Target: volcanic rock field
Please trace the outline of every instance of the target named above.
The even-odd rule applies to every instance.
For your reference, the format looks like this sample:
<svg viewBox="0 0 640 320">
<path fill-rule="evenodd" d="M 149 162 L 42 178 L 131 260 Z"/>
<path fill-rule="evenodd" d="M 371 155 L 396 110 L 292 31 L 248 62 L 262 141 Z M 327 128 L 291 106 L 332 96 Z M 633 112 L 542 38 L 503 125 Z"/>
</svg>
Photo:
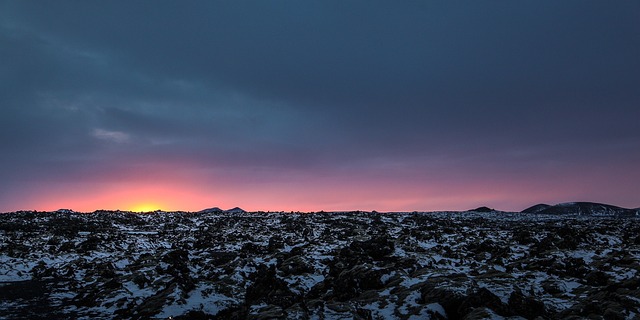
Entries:
<svg viewBox="0 0 640 320">
<path fill-rule="evenodd" d="M 307 213 L 183 212 L 156 212 L 141 214 L 117 211 L 75 212 L 62 210 L 55 212 L 19 212 L 0 214 L 0 319 L 393 319 L 640 319 L 640 222 L 636 216 L 494 212 L 489 210 L 426 213 L 326 212 Z"/>
</svg>

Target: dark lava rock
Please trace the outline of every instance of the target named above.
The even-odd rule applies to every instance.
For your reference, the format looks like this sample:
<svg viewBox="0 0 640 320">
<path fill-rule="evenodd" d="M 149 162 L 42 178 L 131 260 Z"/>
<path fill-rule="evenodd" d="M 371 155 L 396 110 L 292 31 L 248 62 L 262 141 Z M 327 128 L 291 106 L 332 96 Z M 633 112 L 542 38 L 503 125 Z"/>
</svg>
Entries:
<svg viewBox="0 0 640 320">
<path fill-rule="evenodd" d="M 510 296 L 507 304 L 503 303 L 495 294 L 485 288 L 480 288 L 476 287 L 468 290 L 464 293 L 460 291 L 447 288 L 445 282 L 430 279 L 425 286 L 421 287 L 421 303 L 430 303 L 437 302 L 444 308 L 448 319 L 458 319 L 477 318 L 483 309 L 488 309 L 499 315 L 507 317 L 514 316 L 518 316 L 530 319 L 546 315 L 546 310 L 544 304 L 531 297 L 525 296 L 518 290 L 514 291 Z"/>
<path fill-rule="evenodd" d="M 210 263 L 215 266 L 220 266 L 228 263 L 234 260 L 238 257 L 238 253 L 234 252 L 216 251 L 218 252 L 212 252 L 211 256 L 211 260 Z"/>
<path fill-rule="evenodd" d="M 57 285 L 53 281 L 27 280 L 26 281 L 0 282 L 0 306 L 5 306 L 9 305 L 13 302 L 20 301 L 19 305 L 10 309 L 4 309 L 0 315 L 1 319 L 33 319 L 37 320 L 52 319 L 63 319 L 67 317 L 60 313 L 60 308 L 51 305 L 49 293 L 51 289 Z"/>
<path fill-rule="evenodd" d="M 637 309 L 640 304 L 634 300 L 613 292 L 603 291 L 597 291 L 576 305 L 560 313 L 560 317 L 565 318 L 572 316 L 578 316 L 584 318 L 608 319 L 619 320 L 626 319 L 625 309 L 630 310 Z"/>
<path fill-rule="evenodd" d="M 6 283 L 0 283 L 0 301 L 14 299 L 27 300 L 31 300 L 37 298 L 44 297 L 46 293 L 46 288 L 47 284 L 45 281 L 33 280 L 27 280 L 25 281 L 18 281 Z"/>
<path fill-rule="evenodd" d="M 77 249 L 78 253 L 86 253 L 97 249 L 99 244 L 103 241 L 99 238 L 94 236 L 90 236 L 87 240 L 81 243 Z"/>
<path fill-rule="evenodd" d="M 146 288 L 144 287 L 148 284 L 150 284 L 150 280 L 143 274 L 141 273 L 139 273 L 135 275 L 132 280 L 139 288 Z"/>
<path fill-rule="evenodd" d="M 264 246 L 250 242 L 248 242 L 242 245 L 241 254 L 243 256 L 264 254 L 269 252 L 269 249 L 265 246 Z"/>
<path fill-rule="evenodd" d="M 609 281 L 609 277 L 605 272 L 598 270 L 594 271 L 592 271 L 587 274 L 584 278 L 585 282 L 589 285 L 594 286 L 605 286 L 607 285 Z"/>
<path fill-rule="evenodd" d="M 0 214 L 0 305 L 0 319 L 91 319 L 95 318 L 146 319 L 170 316 L 179 319 L 366 319 L 395 318 L 460 319 L 484 319 L 497 316 L 509 319 L 627 319 L 639 314 L 640 228 L 637 218 L 606 215 L 559 215 L 472 213 L 376 213 L 366 212 L 306 214 L 264 213 L 230 214 L 216 211 L 209 214 L 153 212 L 145 215 L 102 210 L 93 214 L 28 212 Z"/>
<path fill-rule="evenodd" d="M 342 271 L 337 277 L 327 279 L 333 289 L 333 295 L 337 301 L 346 301 L 358 296 L 363 292 L 368 290 L 381 289 L 383 285 L 381 278 L 384 273 L 384 270 L 375 270 L 366 265 L 358 265 L 350 269 Z"/>
<path fill-rule="evenodd" d="M 186 250 L 182 249 L 177 249 L 167 253 L 162 257 L 162 261 L 168 263 L 169 267 L 168 271 L 171 273 L 175 272 L 180 273 L 188 273 L 189 254 Z"/>
<path fill-rule="evenodd" d="M 278 264 L 278 270 L 282 271 L 284 275 L 301 275 L 307 273 L 311 273 L 315 271 L 313 267 L 306 263 L 301 256 L 295 256 L 285 260 Z"/>
<path fill-rule="evenodd" d="M 493 240 L 487 239 L 489 240 L 485 240 L 478 244 L 476 243 L 472 243 L 467 246 L 467 250 L 477 254 L 480 253 L 487 253 L 491 254 L 493 259 L 504 257 L 510 252 L 510 247 L 496 244 Z"/>
<path fill-rule="evenodd" d="M 522 229 L 515 232 L 514 233 L 512 237 L 513 241 L 518 244 L 522 245 L 526 245 L 531 244 L 536 242 L 536 240 L 533 236 L 532 232 L 530 230 Z"/>
<path fill-rule="evenodd" d="M 220 311 L 215 315 L 213 319 L 220 320 L 236 320 L 247 319 L 248 310 L 246 306 L 242 305 L 234 305 L 230 307 Z"/>
<path fill-rule="evenodd" d="M 186 314 L 174 317 L 173 318 L 173 319 L 178 320 L 211 320 L 216 319 L 216 316 L 208 314 L 202 311 L 198 311 L 193 310 L 186 312 Z"/>
<path fill-rule="evenodd" d="M 461 306 L 466 297 L 463 293 L 448 288 L 444 282 L 442 285 L 438 279 L 429 279 L 425 285 L 420 289 L 421 297 L 420 303 L 426 304 L 435 303 L 439 303 L 444 309 L 448 319 L 459 319 L 463 317 L 458 308 Z"/>
<path fill-rule="evenodd" d="M 585 262 L 583 258 L 570 258 L 572 257 L 561 260 L 555 263 L 549 268 L 549 273 L 558 275 L 563 276 L 567 276 L 582 279 L 589 271 L 588 267 Z"/>
<path fill-rule="evenodd" d="M 148 298 L 144 300 L 141 304 L 137 306 L 133 309 L 129 311 L 125 311 L 126 313 L 130 313 L 134 319 L 146 319 L 150 318 L 160 312 L 162 308 L 166 303 L 170 295 L 176 290 L 177 284 L 175 283 L 170 283 L 167 287 Z"/>
<path fill-rule="evenodd" d="M 288 284 L 283 280 L 277 277 L 275 266 L 267 266 L 262 264 L 257 267 L 257 271 L 253 273 L 248 277 L 253 282 L 247 287 L 245 297 L 245 305 L 253 305 L 263 303 L 272 304 L 286 308 L 294 304 L 299 297 L 290 290 Z"/>
<path fill-rule="evenodd" d="M 502 302 L 499 297 L 498 297 L 486 288 L 479 288 L 478 290 L 473 292 L 463 299 L 460 304 L 456 312 L 459 316 L 464 315 L 468 315 L 470 312 L 479 307 L 482 307 L 490 309 L 500 315 L 506 316 L 511 315 L 507 307 Z"/>
<path fill-rule="evenodd" d="M 525 295 L 519 290 L 515 290 L 510 296 L 508 300 L 508 305 L 510 313 L 524 317 L 528 319 L 533 319 L 539 317 L 544 317 L 546 314 L 546 309 L 544 303 L 540 302 L 533 298 Z"/>
<path fill-rule="evenodd" d="M 370 257 L 375 260 L 381 260 L 389 255 L 394 252 L 395 246 L 393 242 L 389 240 L 386 236 L 374 238 L 366 241 L 353 241 L 349 246 L 350 253 L 344 252 L 344 254 L 365 255 Z"/>
</svg>

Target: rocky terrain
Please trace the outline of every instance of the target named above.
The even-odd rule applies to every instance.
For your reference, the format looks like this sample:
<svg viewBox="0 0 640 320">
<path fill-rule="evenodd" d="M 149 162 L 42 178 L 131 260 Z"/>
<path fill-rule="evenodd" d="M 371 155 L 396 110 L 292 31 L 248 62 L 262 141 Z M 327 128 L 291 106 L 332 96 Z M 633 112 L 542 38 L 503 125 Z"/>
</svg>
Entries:
<svg viewBox="0 0 640 320">
<path fill-rule="evenodd" d="M 55 212 L 20 212 L 0 214 L 0 319 L 109 318 L 136 319 L 448 319 L 639 319 L 640 313 L 640 222 L 635 215 L 570 213 L 554 214 L 535 213 L 550 208 L 542 206 L 540 210 L 529 213 L 496 212 L 486 208 L 470 212 L 404 213 L 350 212 L 340 213 L 275 213 L 211 210 L 196 213 L 164 212 L 137 214 L 126 212 L 99 211 L 88 214 L 62 210 Z"/>
</svg>

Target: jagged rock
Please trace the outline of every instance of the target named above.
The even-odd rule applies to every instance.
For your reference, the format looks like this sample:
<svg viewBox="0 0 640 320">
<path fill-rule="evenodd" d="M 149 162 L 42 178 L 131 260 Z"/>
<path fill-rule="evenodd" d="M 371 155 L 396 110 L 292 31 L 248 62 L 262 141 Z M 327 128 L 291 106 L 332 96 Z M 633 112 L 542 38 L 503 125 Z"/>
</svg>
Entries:
<svg viewBox="0 0 640 320">
<path fill-rule="evenodd" d="M 536 242 L 536 240 L 533 236 L 530 230 L 522 229 L 523 230 L 519 230 L 513 234 L 512 238 L 515 243 L 522 245 L 527 245 L 532 244 Z"/>
<path fill-rule="evenodd" d="M 189 254 L 186 250 L 182 249 L 177 249 L 166 253 L 161 260 L 171 265 L 178 266 L 184 265 L 188 264 L 189 260 Z"/>
<path fill-rule="evenodd" d="M 375 270 L 369 265 L 357 265 L 350 269 L 343 270 L 334 278 L 328 279 L 333 290 L 333 295 L 336 300 L 341 301 L 346 301 L 360 295 L 364 291 L 376 289 L 381 289 L 383 286 L 381 278 L 384 273 L 384 270 Z"/>
<path fill-rule="evenodd" d="M 140 319 L 165 317 L 210 319 L 283 318 L 295 319 L 346 318 L 352 319 L 407 318 L 455 319 L 496 318 L 519 319 L 523 318 L 580 319 L 591 317 L 630 318 L 640 307 L 636 297 L 640 296 L 640 251 L 637 246 L 640 230 L 637 220 L 616 216 L 511 214 L 499 212 L 427 213 L 380 213 L 362 212 L 302 214 L 294 213 L 246 213 L 235 215 L 223 212 L 206 214 L 155 212 L 141 214 L 113 211 L 97 211 L 92 214 L 25 212 L 0 215 L 0 314 L 9 319 L 76 318 L 105 318 Z"/>
<path fill-rule="evenodd" d="M 513 305 L 503 303 L 501 299 L 492 292 L 486 288 L 477 287 L 472 280 L 462 276 L 448 279 L 444 278 L 428 280 L 420 290 L 421 294 L 421 303 L 427 304 L 432 303 L 438 303 L 444 308 L 446 315 L 449 319 L 476 319 L 482 315 L 488 314 L 487 310 L 502 316 L 522 316 L 526 312 L 532 313 L 523 306 L 529 307 L 528 300 L 520 305 L 516 304 L 522 300 L 514 300 Z M 455 288 L 459 286 L 468 288 L 464 291 Z"/>
<path fill-rule="evenodd" d="M 239 256 L 236 252 L 230 252 L 218 251 L 216 252 L 212 252 L 211 257 L 210 255 L 211 259 L 210 263 L 216 266 L 220 266 L 228 263 L 234 260 Z"/>
<path fill-rule="evenodd" d="M 395 247 L 394 243 L 386 237 L 377 237 L 369 240 L 363 241 L 354 241 L 349 245 L 348 249 L 349 251 L 342 252 L 341 255 L 365 255 L 375 260 L 382 260 L 393 252 Z"/>
<path fill-rule="evenodd" d="M 502 301 L 494 294 L 486 288 L 480 288 L 474 291 L 462 300 L 457 310 L 457 315 L 465 316 L 475 309 L 480 307 L 487 308 L 495 312 L 500 315 L 512 315 Z"/>
<path fill-rule="evenodd" d="M 509 312 L 515 315 L 519 315 L 528 319 L 533 319 L 539 317 L 544 317 L 546 314 L 545 304 L 529 296 L 525 296 L 520 290 L 516 290 L 509 296 L 508 303 Z"/>
<path fill-rule="evenodd" d="M 237 320 L 246 319 L 248 311 L 246 306 L 240 305 L 234 305 L 222 310 L 217 313 L 214 317 L 214 319 L 218 320 Z"/>
<path fill-rule="evenodd" d="M 241 253 L 243 255 L 252 255 L 263 254 L 269 252 L 268 248 L 264 246 L 252 243 L 253 242 L 247 242 L 242 246 Z"/>
<path fill-rule="evenodd" d="M 96 250 L 98 247 L 98 243 L 99 245 L 102 241 L 101 239 L 95 236 L 92 236 L 80 244 L 76 250 L 80 253 L 87 253 L 87 252 Z"/>
<path fill-rule="evenodd" d="M 284 240 L 279 236 L 273 236 L 269 238 L 269 241 L 267 246 L 267 250 L 270 252 L 275 253 L 281 250 L 284 246 Z"/>
<path fill-rule="evenodd" d="M 150 285 L 150 280 L 143 274 L 141 273 L 139 273 L 135 275 L 132 280 L 139 288 L 145 288 L 149 283 Z"/>
<path fill-rule="evenodd" d="M 551 295 L 559 295 L 565 293 L 565 288 L 561 287 L 559 282 L 553 281 L 544 281 L 541 286 L 544 291 L 545 292 Z"/>
<path fill-rule="evenodd" d="M 599 270 L 595 270 L 588 273 L 584 278 L 585 282 L 590 285 L 593 286 L 606 286 L 609 281 L 609 276 L 605 273 L 604 272 Z"/>
<path fill-rule="evenodd" d="M 13 300 L 13 299 L 26 300 L 42 298 L 45 298 L 47 290 L 46 291 L 47 284 L 45 281 L 37 280 L 26 280 L 24 281 L 17 281 L 9 283 L 2 284 L 0 292 L 0 302 L 5 302 Z"/>
<path fill-rule="evenodd" d="M 256 271 L 249 276 L 249 280 L 254 281 L 247 287 L 245 295 L 245 304 L 252 305 L 262 303 L 272 304 L 284 308 L 286 308 L 294 304 L 299 297 L 290 290 L 286 282 L 276 276 L 276 270 L 274 266 L 259 265 Z"/>
<path fill-rule="evenodd" d="M 457 284 L 459 285 L 468 281 L 468 279 L 450 279 L 442 277 L 440 278 L 433 278 L 428 280 L 420 290 L 421 296 L 420 302 L 424 304 L 437 303 L 441 305 L 444 309 L 448 318 L 454 319 L 463 317 L 465 315 L 458 313 L 460 312 L 459 308 L 467 297 L 463 292 L 453 289 L 458 286 L 452 286 L 452 284 Z"/>
<path fill-rule="evenodd" d="M 251 312 L 251 310 L 247 315 L 247 319 L 256 320 L 278 319 L 282 319 L 286 318 L 286 314 L 282 307 L 274 305 L 267 305 L 256 310 Z"/>
<path fill-rule="evenodd" d="M 469 311 L 462 319 L 465 320 L 482 320 L 491 319 L 495 318 L 493 313 L 490 309 L 483 307 L 477 307 L 479 308 L 474 308 Z M 442 318 L 443 320 L 446 318 Z"/>
<path fill-rule="evenodd" d="M 509 254 L 510 250 L 509 246 L 502 246 L 497 244 L 491 240 L 484 240 L 478 244 L 474 243 L 467 246 L 467 250 L 477 254 L 482 253 L 489 253 L 493 259 L 502 258 Z"/>
<path fill-rule="evenodd" d="M 34 279 L 36 279 L 40 280 L 46 278 L 53 278 L 58 277 L 58 274 L 56 269 L 52 267 L 48 267 L 47 264 L 42 261 L 32 268 L 30 272 L 32 275 Z"/>
<path fill-rule="evenodd" d="M 146 299 L 138 306 L 133 309 L 131 313 L 136 318 L 149 318 L 156 315 L 161 311 L 163 306 L 167 303 L 170 298 L 170 295 L 175 291 L 177 287 L 177 283 L 170 283 L 167 287 L 150 297 Z"/>
<path fill-rule="evenodd" d="M 184 314 L 185 315 L 180 315 L 172 318 L 176 320 L 211 320 L 216 318 L 216 316 L 200 311 L 191 310 Z"/>
<path fill-rule="evenodd" d="M 284 261 L 278 265 L 278 270 L 282 271 L 284 275 L 299 275 L 307 273 L 312 273 L 315 271 L 313 267 L 307 264 L 301 256 L 295 256 Z"/>
</svg>

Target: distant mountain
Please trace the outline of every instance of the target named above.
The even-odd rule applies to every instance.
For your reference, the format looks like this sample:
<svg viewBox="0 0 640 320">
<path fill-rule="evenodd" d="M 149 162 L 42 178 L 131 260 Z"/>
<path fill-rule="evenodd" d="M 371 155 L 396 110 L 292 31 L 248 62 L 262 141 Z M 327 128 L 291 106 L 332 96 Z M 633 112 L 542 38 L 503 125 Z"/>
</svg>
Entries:
<svg viewBox="0 0 640 320">
<path fill-rule="evenodd" d="M 198 211 L 197 213 L 219 213 L 223 212 L 223 210 L 217 207 L 212 207 L 214 208 L 209 208 Z"/>
<path fill-rule="evenodd" d="M 229 213 L 246 213 L 246 211 L 238 207 L 234 207 L 236 208 L 229 209 L 224 211 L 224 212 Z"/>
<path fill-rule="evenodd" d="M 551 207 L 551 205 L 545 204 L 537 204 L 521 211 L 521 213 L 537 213 L 550 207 Z"/>
<path fill-rule="evenodd" d="M 494 212 L 497 210 L 484 206 L 474 209 L 468 210 L 470 212 Z"/>
<path fill-rule="evenodd" d="M 570 202 L 568 203 L 563 203 L 551 206 L 540 204 L 526 209 L 521 212 L 526 213 L 553 214 L 561 215 L 564 214 L 592 215 L 603 215 L 626 216 L 633 216 L 638 214 L 638 210 L 634 209 L 621 208 L 621 207 L 605 204 L 589 202 Z"/>
</svg>

